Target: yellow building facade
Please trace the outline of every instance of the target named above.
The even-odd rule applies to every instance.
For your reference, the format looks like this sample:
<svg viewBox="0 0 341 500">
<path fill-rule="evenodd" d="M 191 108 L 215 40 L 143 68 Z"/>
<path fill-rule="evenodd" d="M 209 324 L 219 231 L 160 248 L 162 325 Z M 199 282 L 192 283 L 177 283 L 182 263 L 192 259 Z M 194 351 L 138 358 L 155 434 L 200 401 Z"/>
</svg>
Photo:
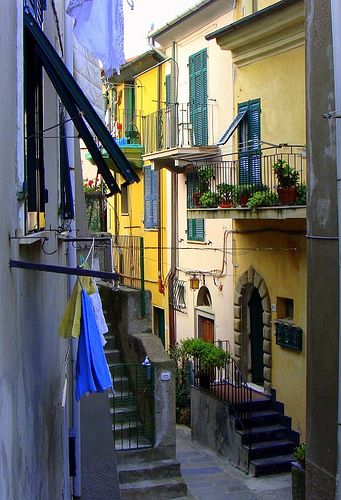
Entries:
<svg viewBox="0 0 341 500">
<path fill-rule="evenodd" d="M 167 276 L 169 268 L 167 225 L 167 205 L 165 197 L 167 190 L 167 170 L 153 170 L 149 162 L 143 162 L 141 157 L 144 145 L 144 116 L 157 111 L 165 98 L 165 64 L 154 62 L 153 66 L 134 76 L 129 81 L 117 84 L 114 88 L 114 95 L 108 99 L 112 104 L 111 119 L 117 140 L 122 150 L 135 166 L 141 182 L 126 187 L 118 174 L 118 181 L 122 192 L 121 196 L 108 199 L 108 231 L 112 234 L 119 237 L 122 245 L 127 245 L 129 241 L 136 240 L 137 244 L 143 244 L 143 271 L 145 289 L 151 291 L 153 329 L 154 333 L 158 335 L 165 346 L 168 347 L 168 336 L 167 332 L 168 318 L 168 309 Z M 114 254 L 114 260 L 122 257 Z M 121 252 L 114 247 L 114 252 Z M 124 282 L 129 285 L 129 278 Z M 130 249 L 131 254 L 137 251 Z M 134 68 L 134 60 L 130 65 Z M 123 248 L 123 256 L 127 250 Z M 132 130 L 134 137 L 130 138 Z"/>
<path fill-rule="evenodd" d="M 285 412 L 292 418 L 293 428 L 301 433 L 301 439 L 305 440 L 306 396 L 306 337 L 307 333 L 306 308 L 306 215 L 304 206 L 290 206 L 238 211 L 233 216 L 234 318 L 234 353 L 248 381 L 268 392 L 272 392 L 285 406 Z M 246 129 L 242 127 L 251 105 L 256 104 L 258 108 L 257 151 L 253 161 L 259 163 L 257 181 L 275 192 L 277 180 L 272 166 L 279 159 L 283 159 L 299 172 L 298 184 L 304 187 L 306 183 L 305 80 L 304 1 L 291 2 L 287 7 L 281 2 L 249 2 L 237 1 L 234 26 L 213 32 L 209 37 L 215 39 L 222 49 L 231 51 L 234 68 L 234 105 L 235 116 L 248 109 L 230 140 L 232 149 L 237 152 L 240 169 L 244 141 L 248 141 L 245 151 L 249 154 L 255 143 L 249 132 L 253 125 L 249 119 Z M 259 9 L 264 9 L 261 17 L 255 14 Z"/>
</svg>

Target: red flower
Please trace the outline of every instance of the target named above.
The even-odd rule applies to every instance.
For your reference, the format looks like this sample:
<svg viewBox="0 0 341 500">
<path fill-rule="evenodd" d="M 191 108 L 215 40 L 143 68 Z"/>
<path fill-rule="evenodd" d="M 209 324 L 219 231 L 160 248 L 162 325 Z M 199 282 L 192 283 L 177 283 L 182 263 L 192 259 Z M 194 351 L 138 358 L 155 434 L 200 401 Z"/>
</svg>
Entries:
<svg viewBox="0 0 341 500">
<path fill-rule="evenodd" d="M 89 180 L 88 183 L 88 184 L 90 188 L 93 184 L 93 180 Z"/>
</svg>

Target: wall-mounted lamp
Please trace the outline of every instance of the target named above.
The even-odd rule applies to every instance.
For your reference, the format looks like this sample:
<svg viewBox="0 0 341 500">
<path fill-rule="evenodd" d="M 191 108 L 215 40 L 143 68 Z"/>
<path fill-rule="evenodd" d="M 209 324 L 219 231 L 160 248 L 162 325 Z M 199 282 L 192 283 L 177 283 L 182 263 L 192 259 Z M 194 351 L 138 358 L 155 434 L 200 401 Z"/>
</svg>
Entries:
<svg viewBox="0 0 341 500">
<path fill-rule="evenodd" d="M 196 276 L 192 276 L 190 279 L 190 289 L 194 290 L 198 290 L 199 288 L 199 280 Z"/>
</svg>

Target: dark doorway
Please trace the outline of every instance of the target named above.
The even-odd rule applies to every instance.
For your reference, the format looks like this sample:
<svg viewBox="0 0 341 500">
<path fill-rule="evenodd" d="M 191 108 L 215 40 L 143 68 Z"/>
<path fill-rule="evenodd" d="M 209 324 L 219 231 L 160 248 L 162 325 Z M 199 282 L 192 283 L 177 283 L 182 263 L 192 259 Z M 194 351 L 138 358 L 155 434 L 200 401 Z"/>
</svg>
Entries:
<svg viewBox="0 0 341 500">
<path fill-rule="evenodd" d="M 160 308 L 156 307 L 154 307 L 154 332 L 160 339 L 164 347 L 165 347 L 165 323 L 164 310 Z"/>
<path fill-rule="evenodd" d="M 263 344 L 263 309 L 260 296 L 258 291 L 256 288 L 252 293 L 251 297 L 249 301 L 250 323 L 251 356 L 251 366 L 252 382 L 258 384 L 264 384 Z"/>
</svg>

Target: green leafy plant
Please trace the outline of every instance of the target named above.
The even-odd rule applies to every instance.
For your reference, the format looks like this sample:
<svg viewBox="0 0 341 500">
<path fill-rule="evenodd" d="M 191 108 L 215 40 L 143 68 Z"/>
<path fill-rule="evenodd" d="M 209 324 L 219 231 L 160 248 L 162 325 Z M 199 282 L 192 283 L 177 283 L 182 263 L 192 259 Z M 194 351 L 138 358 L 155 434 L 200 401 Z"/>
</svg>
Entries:
<svg viewBox="0 0 341 500">
<path fill-rule="evenodd" d="M 101 192 L 101 185 L 97 183 L 97 180 L 88 179 L 84 179 L 83 182 L 83 186 L 84 192 L 89 193 Z"/>
<path fill-rule="evenodd" d="M 206 191 L 208 191 L 211 179 L 215 178 L 214 177 L 214 172 L 213 167 L 212 167 L 208 165 L 204 165 L 199 167 L 197 171 L 197 175 L 199 179 L 199 191 L 202 193 Z"/>
<path fill-rule="evenodd" d="M 304 184 L 302 184 L 297 186 L 297 193 L 296 204 L 299 205 L 306 205 L 306 185 Z"/>
<path fill-rule="evenodd" d="M 299 178 L 299 172 L 294 169 L 290 166 L 286 160 L 279 159 L 274 163 L 273 168 L 277 178 L 279 187 L 288 188 L 297 186 Z"/>
<path fill-rule="evenodd" d="M 279 202 L 277 194 L 268 189 L 265 191 L 257 191 L 252 194 L 247 203 L 247 207 L 253 210 L 257 208 L 258 207 L 262 207 L 278 205 Z"/>
<path fill-rule="evenodd" d="M 231 201 L 232 199 L 233 188 L 235 188 L 231 185 L 226 183 L 221 183 L 217 185 L 217 193 L 218 193 L 220 197 L 220 201 Z"/>
<path fill-rule="evenodd" d="M 298 447 L 296 447 L 293 453 L 293 455 L 297 462 L 304 468 L 305 468 L 306 447 L 306 443 L 302 442 Z"/>
<path fill-rule="evenodd" d="M 220 197 L 218 193 L 214 193 L 210 191 L 207 191 L 203 193 L 199 199 L 199 201 L 200 205 L 204 208 L 208 208 L 217 207 L 220 199 Z"/>
<path fill-rule="evenodd" d="M 230 356 L 230 354 L 226 352 L 221 348 L 216 346 L 212 343 L 208 342 L 198 338 L 197 339 L 191 338 L 193 339 L 186 339 L 182 341 L 182 345 L 184 352 L 186 356 L 191 356 L 198 359 L 200 363 L 200 366 L 203 371 L 207 371 L 211 368 L 222 368 L 228 360 Z"/>
</svg>

